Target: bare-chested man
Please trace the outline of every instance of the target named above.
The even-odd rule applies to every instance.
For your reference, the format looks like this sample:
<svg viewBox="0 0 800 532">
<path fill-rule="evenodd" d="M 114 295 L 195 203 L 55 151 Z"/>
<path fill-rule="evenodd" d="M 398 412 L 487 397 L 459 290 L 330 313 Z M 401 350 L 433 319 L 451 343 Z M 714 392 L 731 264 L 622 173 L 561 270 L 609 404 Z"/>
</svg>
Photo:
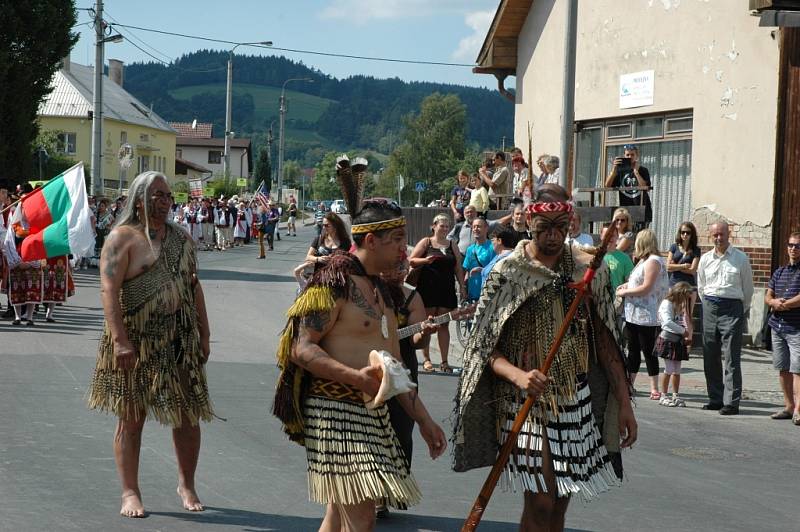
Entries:
<svg viewBox="0 0 800 532">
<path fill-rule="evenodd" d="M 398 206 L 382 201 L 367 201 L 353 217 L 353 239 L 357 248 L 353 256 L 337 252 L 317 274 L 289 312 L 291 319 L 287 334 L 294 336 L 294 348 L 288 353 L 279 353 L 279 359 L 290 358 L 292 364 L 285 365 L 276 400 L 276 411 L 292 438 L 304 444 L 307 450 L 309 487 L 311 499 L 328 506 L 320 531 L 371 531 L 374 526 L 376 500 L 383 499 L 391 506 L 404 507 L 416 503 L 421 497 L 396 435 L 388 421 L 388 412 L 385 405 L 372 410 L 365 408 L 363 394 L 374 397 L 379 387 L 379 370 L 369 365 L 368 357 L 371 350 L 387 350 L 400 360 L 396 319 L 391 298 L 378 274 L 394 267 L 405 253 L 406 241 L 405 221 Z M 415 392 L 398 395 L 401 405 L 417 423 L 434 459 L 445 451 L 446 440 L 441 428 L 433 421 Z M 297 399 L 302 416 L 293 427 L 278 411 L 282 385 L 295 377 L 300 370 L 311 374 L 311 386 Z"/>
<path fill-rule="evenodd" d="M 202 289 L 196 276 L 196 260 L 193 242 L 185 230 L 167 220 L 173 198 L 164 175 L 156 172 L 145 172 L 137 177 L 131 185 L 127 202 L 103 247 L 100 265 L 102 300 L 106 320 L 89 395 L 89 407 L 114 413 L 119 418 L 114 439 L 114 453 L 122 488 L 121 515 L 128 517 L 143 517 L 145 513 L 138 481 L 138 470 L 142 428 L 148 415 L 173 428 L 173 438 L 178 464 L 178 492 L 184 508 L 190 511 L 204 510 L 195 491 L 194 479 L 201 441 L 199 420 L 208 421 L 214 416 L 207 389 L 204 365 L 210 353 L 209 341 L 210 333 Z"/>
</svg>

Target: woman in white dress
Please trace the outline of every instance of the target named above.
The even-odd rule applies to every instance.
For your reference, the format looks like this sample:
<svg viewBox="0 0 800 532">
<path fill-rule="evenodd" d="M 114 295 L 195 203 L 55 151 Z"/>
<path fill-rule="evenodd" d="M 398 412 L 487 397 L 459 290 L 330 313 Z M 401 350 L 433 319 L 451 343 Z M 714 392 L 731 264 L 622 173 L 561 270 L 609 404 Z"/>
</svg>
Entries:
<svg viewBox="0 0 800 532">
<path fill-rule="evenodd" d="M 240 202 L 238 205 L 236 219 L 234 222 L 233 235 L 234 241 L 234 245 L 242 246 L 247 235 L 247 230 L 250 223 L 246 212 L 244 203 Z"/>
</svg>

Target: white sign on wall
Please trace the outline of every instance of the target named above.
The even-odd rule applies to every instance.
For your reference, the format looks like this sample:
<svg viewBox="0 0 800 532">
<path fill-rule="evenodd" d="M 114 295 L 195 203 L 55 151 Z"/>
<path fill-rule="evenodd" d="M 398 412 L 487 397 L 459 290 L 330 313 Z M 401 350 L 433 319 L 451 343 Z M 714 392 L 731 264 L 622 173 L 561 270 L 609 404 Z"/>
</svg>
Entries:
<svg viewBox="0 0 800 532">
<path fill-rule="evenodd" d="M 654 101 L 654 70 L 648 70 L 639 72 L 620 75 L 619 102 L 620 109 L 623 109 L 653 105 Z"/>
</svg>

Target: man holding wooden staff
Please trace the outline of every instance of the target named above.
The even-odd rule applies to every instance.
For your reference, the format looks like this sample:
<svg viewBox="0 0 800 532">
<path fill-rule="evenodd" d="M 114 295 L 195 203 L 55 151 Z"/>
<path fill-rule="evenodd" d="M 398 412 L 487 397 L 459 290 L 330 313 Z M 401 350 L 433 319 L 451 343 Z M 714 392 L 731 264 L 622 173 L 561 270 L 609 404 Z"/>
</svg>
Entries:
<svg viewBox="0 0 800 532">
<path fill-rule="evenodd" d="M 537 192 L 534 201 L 528 208 L 532 240 L 522 240 L 510 256 L 498 264 L 489 276 L 478 305 L 475 331 L 464 353 L 464 366 L 456 398 L 454 434 L 454 470 L 461 471 L 493 465 L 521 406 L 529 395 L 536 399 L 520 431 L 501 479 L 504 487 L 525 492 L 520 531 L 563 530 L 566 511 L 571 496 L 578 493 L 586 502 L 620 481 L 622 470 L 619 449 L 632 445 L 638 436 L 617 331 L 608 271 L 602 266 L 591 285 L 588 302 L 581 305 L 567 328 L 548 375 L 539 371 L 576 292 L 570 284 L 581 281 L 593 257 L 576 246 L 565 243 L 573 210 L 565 190 L 556 184 L 544 184 Z"/>
</svg>

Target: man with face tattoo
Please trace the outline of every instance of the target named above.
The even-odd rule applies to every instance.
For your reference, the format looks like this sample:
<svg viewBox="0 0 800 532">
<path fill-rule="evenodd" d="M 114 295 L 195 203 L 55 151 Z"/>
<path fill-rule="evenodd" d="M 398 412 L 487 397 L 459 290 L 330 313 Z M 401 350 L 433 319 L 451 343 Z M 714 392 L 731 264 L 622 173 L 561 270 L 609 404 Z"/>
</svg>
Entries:
<svg viewBox="0 0 800 532">
<path fill-rule="evenodd" d="M 535 398 L 505 469 L 501 485 L 524 492 L 524 505 L 519 530 L 563 530 L 566 510 L 572 494 L 580 494 L 585 502 L 618 483 L 622 465 L 609 455 L 634 443 L 637 433 L 618 337 L 607 268 L 601 266 L 591 286 L 589 302 L 580 306 L 565 335 L 547 377 L 539 371 L 576 292 L 570 283 L 582 280 L 592 258 L 578 246 L 565 243 L 573 210 L 565 190 L 554 183 L 541 186 L 527 210 L 532 239 L 521 241 L 512 253 L 492 270 L 480 295 L 476 317 L 475 333 L 466 348 L 456 399 L 454 431 L 454 471 L 494 465 L 498 450 L 508 436 L 515 417 L 528 395 Z"/>
</svg>

